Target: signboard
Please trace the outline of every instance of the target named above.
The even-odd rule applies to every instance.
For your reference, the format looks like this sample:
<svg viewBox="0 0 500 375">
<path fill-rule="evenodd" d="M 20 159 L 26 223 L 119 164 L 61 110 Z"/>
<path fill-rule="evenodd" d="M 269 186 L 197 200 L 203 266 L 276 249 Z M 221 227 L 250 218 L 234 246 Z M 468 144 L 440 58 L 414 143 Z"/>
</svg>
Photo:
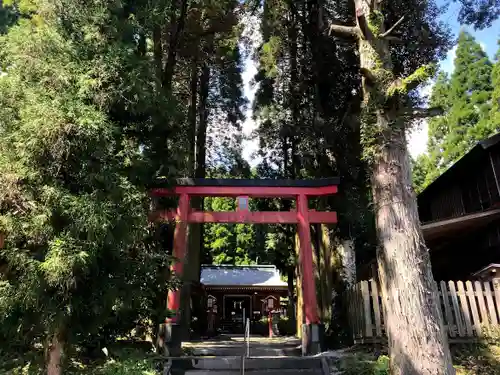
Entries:
<svg viewBox="0 0 500 375">
<path fill-rule="evenodd" d="M 237 209 L 241 211 L 248 211 L 249 209 L 249 198 L 246 196 L 239 196 L 241 197 L 237 197 Z"/>
</svg>

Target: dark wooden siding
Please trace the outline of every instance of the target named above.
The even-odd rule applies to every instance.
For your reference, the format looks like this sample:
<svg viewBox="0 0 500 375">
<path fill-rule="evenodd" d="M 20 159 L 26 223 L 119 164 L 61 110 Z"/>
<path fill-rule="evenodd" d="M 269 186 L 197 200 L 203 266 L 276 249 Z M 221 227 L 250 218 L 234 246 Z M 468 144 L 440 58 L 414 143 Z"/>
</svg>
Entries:
<svg viewBox="0 0 500 375">
<path fill-rule="evenodd" d="M 476 213 L 500 206 L 500 198 L 498 185 L 500 174 L 500 134 L 479 144 L 421 193 L 418 197 L 420 219 L 422 223 L 434 222 Z M 433 273 L 436 280 L 452 280 L 469 279 L 473 273 L 491 263 L 500 263 L 500 219 L 495 220 L 482 226 L 463 226 L 462 229 L 427 241 L 430 252 Z"/>
<path fill-rule="evenodd" d="M 476 272 L 491 263 L 500 263 L 500 221 L 495 221 L 482 228 L 461 234 L 456 234 L 453 238 L 445 240 L 441 240 L 437 247 L 430 243 L 430 251 L 433 273 L 435 280 L 460 280 L 469 279 L 472 273 Z"/>
<path fill-rule="evenodd" d="M 430 205 L 431 218 L 445 217 L 449 218 L 456 217 L 462 215 L 464 211 L 463 207 L 462 198 L 462 192 L 459 186 L 455 185 L 450 187 L 447 191 L 441 191 L 431 200 Z"/>
<path fill-rule="evenodd" d="M 500 199 L 496 178 L 500 175 L 500 150 L 498 146 L 478 152 L 469 161 L 464 160 L 457 164 L 452 173 L 447 174 L 445 179 L 439 180 L 418 197 L 420 219 L 422 223 L 449 219 L 486 210 L 499 203 Z M 495 166 L 495 172 L 491 166 Z"/>
</svg>

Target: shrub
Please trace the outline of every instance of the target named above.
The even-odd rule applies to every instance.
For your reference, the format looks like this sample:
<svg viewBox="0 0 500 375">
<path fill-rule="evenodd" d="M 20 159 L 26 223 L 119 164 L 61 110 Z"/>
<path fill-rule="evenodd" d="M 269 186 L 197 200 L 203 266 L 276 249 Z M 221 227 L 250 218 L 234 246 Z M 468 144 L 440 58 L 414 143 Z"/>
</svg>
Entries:
<svg viewBox="0 0 500 375">
<path fill-rule="evenodd" d="M 457 375 L 480 375 L 484 374 L 491 375 L 500 375 L 500 347 L 495 345 L 480 343 L 471 344 L 453 345 L 451 346 L 455 367 L 457 371 Z"/>
<path fill-rule="evenodd" d="M 340 369 L 343 375 L 389 375 L 389 358 L 386 356 L 381 356 L 376 359 L 374 357 L 367 354 L 353 354 L 355 355 L 350 355 L 343 358 L 340 363 Z"/>
<path fill-rule="evenodd" d="M 291 336 L 295 335 L 296 327 L 294 321 L 287 318 L 288 317 L 284 317 L 280 319 L 278 323 L 278 328 L 280 335 L 287 336 Z"/>
</svg>

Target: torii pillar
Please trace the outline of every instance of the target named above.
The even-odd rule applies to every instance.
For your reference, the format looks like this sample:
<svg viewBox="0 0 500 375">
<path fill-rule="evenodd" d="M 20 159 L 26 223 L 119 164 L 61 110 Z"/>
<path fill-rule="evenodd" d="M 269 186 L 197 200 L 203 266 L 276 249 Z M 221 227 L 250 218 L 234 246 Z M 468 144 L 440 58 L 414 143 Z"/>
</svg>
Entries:
<svg viewBox="0 0 500 375">
<path fill-rule="evenodd" d="M 302 331 L 302 354 L 306 355 L 320 352 L 320 322 L 318 310 L 313 260 L 313 251 L 311 241 L 310 223 L 308 217 L 309 208 L 308 207 L 308 197 L 305 195 L 298 195 L 297 200 L 297 226 L 299 241 L 299 262 L 302 273 L 302 280 L 303 300 L 305 320 Z"/>
</svg>

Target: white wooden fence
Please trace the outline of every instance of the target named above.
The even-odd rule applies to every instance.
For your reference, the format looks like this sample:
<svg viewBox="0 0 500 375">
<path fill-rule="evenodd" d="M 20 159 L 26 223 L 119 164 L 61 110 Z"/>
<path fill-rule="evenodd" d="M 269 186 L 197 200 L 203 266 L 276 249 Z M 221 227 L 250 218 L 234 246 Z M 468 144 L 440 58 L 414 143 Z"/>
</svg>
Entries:
<svg viewBox="0 0 500 375">
<path fill-rule="evenodd" d="M 483 328 L 489 326 L 500 326 L 500 284 L 496 283 L 475 281 L 452 281 L 446 282 L 442 281 L 435 286 L 439 298 L 444 327 L 447 331 L 450 342 L 459 342 L 477 339 L 483 335 Z M 350 323 L 355 343 L 366 343 L 383 341 L 386 336 L 384 320 L 385 315 L 383 300 L 378 286 L 375 280 L 358 282 L 346 293 Z"/>
</svg>

